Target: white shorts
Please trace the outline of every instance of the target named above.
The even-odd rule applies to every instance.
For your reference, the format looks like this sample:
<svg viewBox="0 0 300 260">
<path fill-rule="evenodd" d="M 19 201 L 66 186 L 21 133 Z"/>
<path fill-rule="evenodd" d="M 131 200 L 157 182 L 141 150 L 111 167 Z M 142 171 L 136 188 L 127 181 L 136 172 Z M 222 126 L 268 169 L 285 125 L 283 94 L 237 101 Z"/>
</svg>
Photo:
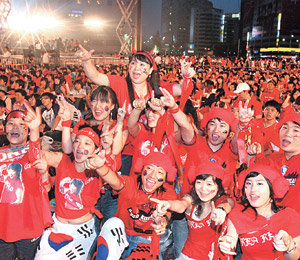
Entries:
<svg viewBox="0 0 300 260">
<path fill-rule="evenodd" d="M 43 233 L 40 244 L 40 247 L 36 253 L 35 260 L 41 260 L 39 259 L 48 260 L 65 260 L 63 259 L 69 260 L 73 259 L 78 260 L 86 260 L 88 256 L 89 251 L 94 241 L 97 237 L 95 229 L 94 218 L 84 223 L 76 225 L 72 224 L 65 224 L 58 221 L 54 214 L 53 219 L 54 223 L 51 228 L 46 229 Z"/>
</svg>

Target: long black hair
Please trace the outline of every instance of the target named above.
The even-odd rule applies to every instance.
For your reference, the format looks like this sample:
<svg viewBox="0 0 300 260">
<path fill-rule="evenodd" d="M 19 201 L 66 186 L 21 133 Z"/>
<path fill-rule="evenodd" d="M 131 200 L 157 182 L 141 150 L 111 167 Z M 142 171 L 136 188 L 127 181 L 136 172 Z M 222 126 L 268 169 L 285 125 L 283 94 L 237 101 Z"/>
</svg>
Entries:
<svg viewBox="0 0 300 260">
<path fill-rule="evenodd" d="M 212 200 L 214 201 L 218 198 L 224 194 L 225 194 L 224 189 L 222 185 L 222 180 L 212 175 L 208 174 L 201 174 L 196 177 L 194 182 L 193 183 L 193 187 L 189 193 L 193 200 L 193 205 L 195 205 L 195 215 L 199 218 L 201 214 L 203 209 L 202 208 L 202 201 L 197 194 L 195 188 L 195 184 L 197 180 L 205 180 L 211 176 L 215 184 L 217 184 L 218 188 L 217 194 L 215 196 Z"/>
<path fill-rule="evenodd" d="M 254 210 L 256 216 L 257 216 L 257 212 L 255 208 L 251 206 L 251 205 L 248 200 L 245 193 L 245 184 L 248 178 L 256 177 L 261 173 L 255 172 L 250 172 L 246 177 L 243 185 L 242 192 L 241 203 L 244 207 L 245 208 L 241 211 L 243 212 L 250 208 L 253 210 Z M 269 187 L 270 191 L 271 206 L 271 210 L 275 213 L 276 213 L 283 207 L 280 207 L 276 205 L 274 191 L 271 183 L 269 179 L 265 177 L 264 177 Z"/>
</svg>

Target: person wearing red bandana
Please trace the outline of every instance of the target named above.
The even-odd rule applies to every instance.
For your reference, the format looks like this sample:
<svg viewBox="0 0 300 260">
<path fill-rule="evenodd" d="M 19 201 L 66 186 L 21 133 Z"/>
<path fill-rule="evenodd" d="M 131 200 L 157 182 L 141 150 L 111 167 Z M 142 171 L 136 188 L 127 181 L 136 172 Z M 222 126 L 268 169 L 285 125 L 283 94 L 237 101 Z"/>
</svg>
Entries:
<svg viewBox="0 0 300 260">
<path fill-rule="evenodd" d="M 39 129 L 41 118 L 40 110 L 38 107 L 34 112 L 30 106 L 26 104 L 27 108 L 27 112 L 16 110 L 11 111 L 6 117 L 5 132 L 7 138 L 10 146 L 2 147 L 0 153 L 0 253 L 0 259 L 6 260 L 25 259 L 33 259 L 40 241 L 40 238 L 45 228 L 51 225 L 52 221 L 48 193 L 50 189 L 49 177 L 46 160 L 40 154 Z M 30 141 L 27 142 L 28 136 Z"/>
<path fill-rule="evenodd" d="M 101 218 L 101 214 L 95 210 L 95 205 L 100 195 L 100 190 L 102 187 L 102 182 L 95 170 L 89 168 L 88 160 L 98 153 L 100 145 L 100 135 L 87 125 L 83 125 L 78 131 L 74 140 L 72 147 L 72 153 L 70 156 L 60 152 L 43 152 L 49 166 L 56 167 L 55 186 L 55 193 L 56 203 L 53 218 L 54 223 L 51 228 L 44 231 L 39 248 L 35 257 L 36 260 L 41 259 L 63 259 L 67 258 L 71 255 L 79 259 L 88 259 L 93 253 L 93 247 L 96 242 L 99 227 L 95 227 L 94 213 L 98 214 Z M 70 127 L 63 127 L 63 139 L 70 135 Z"/>
<path fill-rule="evenodd" d="M 126 101 L 123 105 L 123 107 L 119 107 L 118 101 L 115 92 L 110 87 L 104 86 L 99 86 L 90 93 L 90 111 L 85 119 L 78 122 L 74 127 L 70 137 L 70 131 L 66 131 L 67 136 L 63 139 L 62 145 L 64 153 L 69 154 L 72 152 L 72 141 L 78 132 L 78 129 L 83 125 L 87 125 L 100 130 L 101 138 L 101 148 L 106 151 L 106 157 L 113 170 L 118 171 L 121 167 L 121 152 L 127 140 L 128 132 L 126 125 L 124 125 L 124 118 L 126 114 L 125 105 L 126 107 Z M 103 214 L 103 222 L 112 217 L 117 209 L 117 201 L 116 196 L 112 196 L 112 191 L 104 186 L 101 192 L 103 193 L 100 199 L 97 203 L 97 207 Z M 59 113 L 62 118 L 62 124 L 63 128 L 70 128 L 71 124 L 71 115 L 65 100 L 57 102 L 60 104 L 60 111 Z"/>
<path fill-rule="evenodd" d="M 170 218 L 170 214 L 167 214 L 167 217 L 158 216 L 155 210 L 155 203 L 151 202 L 150 198 L 163 199 L 171 200 L 176 198 L 175 192 L 172 186 L 168 184 L 173 182 L 176 176 L 176 169 L 167 155 L 159 152 L 152 152 L 144 158 L 137 160 L 134 166 L 140 174 L 133 176 L 119 176 L 105 165 L 105 158 L 100 156 L 95 160 L 102 161 L 103 166 L 96 169 L 103 181 L 107 182 L 119 195 L 118 209 L 115 216 L 119 218 L 124 222 L 127 239 L 129 243 L 129 248 L 122 254 L 122 259 L 126 259 L 137 246 L 141 243 L 151 244 L 151 248 L 150 253 L 144 252 L 146 254 L 140 258 L 151 259 L 155 259 L 159 254 L 159 236 L 165 233 L 168 219 Z M 90 165 L 95 165 L 92 161 Z"/>
<path fill-rule="evenodd" d="M 292 259 L 299 260 L 300 254 L 300 215 L 294 210 L 290 208 L 278 206 L 277 199 L 281 199 L 288 191 L 289 187 L 289 183 L 275 168 L 262 164 L 252 164 L 248 170 L 241 173 L 238 182 L 239 187 L 242 191 L 241 204 L 235 206 L 228 216 L 228 230 L 225 236 L 219 238 L 219 244 L 220 249 L 224 254 L 231 255 L 235 255 L 235 249 L 238 238 L 240 242 L 242 253 L 241 260 L 247 260 Z"/>
<path fill-rule="evenodd" d="M 128 69 L 128 75 L 126 78 L 115 75 L 104 74 L 97 71 L 91 60 L 93 50 L 89 51 L 85 50 L 80 44 L 82 63 L 87 76 L 96 84 L 101 85 L 110 86 L 116 93 L 120 105 L 122 105 L 126 102 L 126 113 L 130 114 L 133 108 L 133 101 L 137 99 L 141 99 L 148 101 L 151 96 L 151 91 L 155 91 L 155 97 L 161 95 L 159 88 L 160 85 L 168 90 L 173 96 L 180 96 L 184 92 L 187 99 L 193 88 L 191 82 L 191 78 L 195 72 L 191 67 L 191 63 L 186 62 L 182 62 L 181 70 L 183 75 L 186 80 L 182 87 L 180 84 L 169 84 L 165 82 L 160 82 L 159 73 L 158 75 L 157 67 L 151 52 L 149 53 L 142 51 L 133 50 L 133 55 L 130 57 Z M 130 171 L 131 163 L 133 152 L 132 140 L 129 137 L 127 144 L 126 144 L 122 153 L 122 166 L 121 170 L 122 174 L 128 175 Z M 183 87 L 185 91 L 181 91 Z"/>
<path fill-rule="evenodd" d="M 219 207 L 215 208 L 215 203 L 218 198 L 223 195 L 224 191 L 222 184 L 222 180 L 225 176 L 225 170 L 215 162 L 210 161 L 204 164 L 200 164 L 192 168 L 188 173 L 190 181 L 193 185 L 193 189 L 180 200 L 165 200 L 151 199 L 151 201 L 156 202 L 158 214 L 164 215 L 170 210 L 180 213 L 185 212 L 188 224 L 189 234 L 181 254 L 177 259 L 179 260 L 192 259 L 217 259 L 218 251 L 216 244 L 219 236 L 223 235 L 227 227 L 225 222 L 226 214 L 224 208 Z M 221 227 L 218 225 L 224 225 Z"/>
</svg>

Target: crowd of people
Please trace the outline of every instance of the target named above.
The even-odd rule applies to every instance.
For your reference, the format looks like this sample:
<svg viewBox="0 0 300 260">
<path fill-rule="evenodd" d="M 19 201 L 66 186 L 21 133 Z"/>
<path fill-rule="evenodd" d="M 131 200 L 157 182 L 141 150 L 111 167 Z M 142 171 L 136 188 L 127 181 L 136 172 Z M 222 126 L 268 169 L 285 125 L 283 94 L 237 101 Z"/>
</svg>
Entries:
<svg viewBox="0 0 300 260">
<path fill-rule="evenodd" d="M 31 65 L 13 66 L 2 64 L 0 70 L 0 242 L 0 259 L 148 259 L 267 259 L 300 259 L 300 182 L 299 178 L 300 146 L 300 61 L 291 59 L 233 59 L 190 56 L 162 56 L 134 49 L 128 64 L 116 65 L 93 64 L 92 52 L 79 45 L 82 65 L 57 66 Z"/>
</svg>

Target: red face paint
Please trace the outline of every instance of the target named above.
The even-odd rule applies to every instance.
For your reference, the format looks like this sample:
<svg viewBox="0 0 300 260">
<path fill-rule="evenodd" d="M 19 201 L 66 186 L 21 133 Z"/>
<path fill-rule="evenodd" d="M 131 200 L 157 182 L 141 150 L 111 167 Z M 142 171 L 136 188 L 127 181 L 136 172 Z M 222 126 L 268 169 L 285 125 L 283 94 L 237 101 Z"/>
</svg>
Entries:
<svg viewBox="0 0 300 260">
<path fill-rule="evenodd" d="M 106 112 L 109 111 L 109 107 L 107 106 L 106 105 L 104 109 Z"/>
<path fill-rule="evenodd" d="M 84 150 L 84 155 L 88 155 L 89 151 L 88 150 Z"/>
</svg>

